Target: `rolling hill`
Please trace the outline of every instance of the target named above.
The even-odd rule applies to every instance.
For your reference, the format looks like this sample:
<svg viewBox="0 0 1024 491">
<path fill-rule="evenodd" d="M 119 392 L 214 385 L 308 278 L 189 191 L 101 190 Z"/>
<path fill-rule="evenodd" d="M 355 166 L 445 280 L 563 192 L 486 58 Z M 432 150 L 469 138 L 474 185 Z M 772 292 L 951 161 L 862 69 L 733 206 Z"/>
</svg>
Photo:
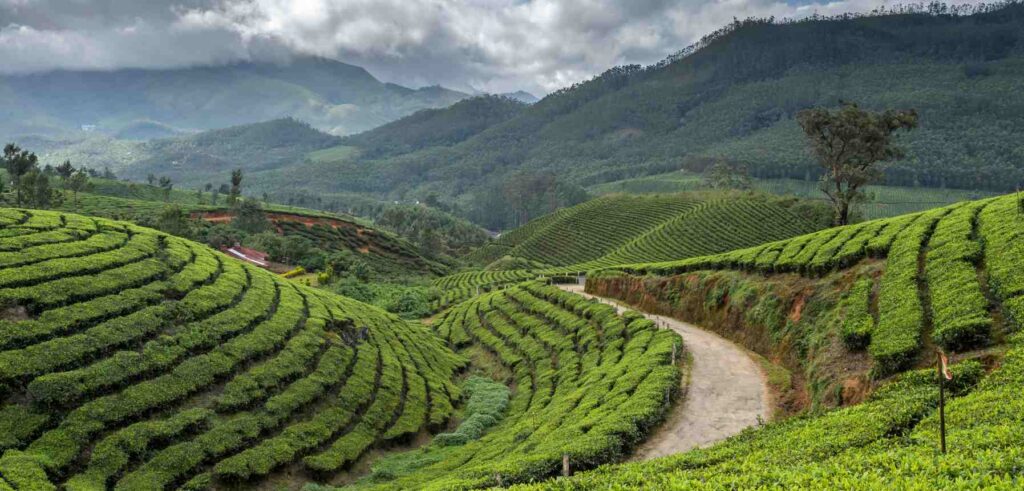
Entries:
<svg viewBox="0 0 1024 491">
<path fill-rule="evenodd" d="M 1016 195 L 963 202 L 914 214 L 819 231 L 746 249 L 676 261 L 612 267 L 588 273 L 586 291 L 630 303 L 646 311 L 689 319 L 769 359 L 779 402 L 803 416 L 764 423 L 712 447 L 648 461 L 604 466 L 592 471 L 593 456 L 607 454 L 607 443 L 633 442 L 627 435 L 589 440 L 592 387 L 576 393 L 560 389 L 566 375 L 529 379 L 527 374 L 552 362 L 548 350 L 564 343 L 563 354 L 571 351 L 562 327 L 554 336 L 547 330 L 572 321 L 564 312 L 607 307 L 531 281 L 479 294 L 449 309 L 434 326 L 435 332 L 453 346 L 481 344 L 513 368 L 516 377 L 560 384 L 550 393 L 570 397 L 567 403 L 541 402 L 580 416 L 519 417 L 516 411 L 479 441 L 411 463 L 397 474 L 376 474 L 359 489 L 472 488 L 516 484 L 516 489 L 667 488 L 751 489 L 769 486 L 812 488 L 846 485 L 859 489 L 943 487 L 1013 488 L 1016 479 L 1024 386 L 1020 326 L 1024 314 L 1018 270 L 1024 259 L 1019 243 L 1024 232 Z M 949 454 L 939 452 L 935 352 L 938 346 L 950 353 L 952 378 L 945 386 Z M 539 480 L 557 472 L 558 443 L 537 438 L 571 433 L 578 422 L 584 429 L 571 449 L 561 449 L 578 472 L 570 478 Z M 561 307 L 562 312 L 530 316 L 542 298 Z M 591 345 L 576 332 L 568 336 L 576 346 Z M 557 278 L 558 268 L 533 272 Z M 535 399 L 537 385 L 524 380 L 518 387 L 531 387 Z"/>
<path fill-rule="evenodd" d="M 588 277 L 586 290 L 701 323 L 803 374 L 815 399 L 849 406 L 755 428 L 715 446 L 647 462 L 608 466 L 567 479 L 525 486 L 521 489 L 656 488 L 812 488 L 844 486 L 859 489 L 923 488 L 1014 488 L 1018 477 L 1018 436 L 1022 421 L 1024 377 L 1020 267 L 1022 263 L 1020 204 L 1014 195 L 961 203 L 905 216 L 827 230 L 761 246 L 707 257 L 623 267 Z M 954 361 L 944 417 L 950 452 L 939 452 L 939 418 L 935 347 L 944 348 Z M 837 352 L 848 358 L 845 363 L 834 363 Z"/>
<path fill-rule="evenodd" d="M 794 116 L 799 110 L 817 106 L 835 107 L 843 99 L 871 109 L 915 108 L 923 124 L 904 138 L 908 156 L 886 170 L 886 184 L 1009 191 L 1024 180 L 1015 136 L 1024 128 L 1020 82 L 1024 63 L 1024 6 L 1013 2 L 967 12 L 936 5 L 925 11 L 884 12 L 874 15 L 778 22 L 771 19 L 738 21 L 714 33 L 695 45 L 650 67 L 616 67 L 593 79 L 552 93 L 508 120 L 493 125 L 464 141 L 419 149 L 400 155 L 339 161 L 332 169 L 337 180 L 331 192 L 366 192 L 398 199 L 435 192 L 468 209 L 515 173 L 552 173 L 563 183 L 582 186 L 681 169 L 700 172 L 717 157 L 745 164 L 756 178 L 814 178 L 819 172 L 806 153 Z M 510 218 L 499 227 L 510 228 L 515 224 Z"/>
<path fill-rule="evenodd" d="M 499 363 L 518 387 L 501 422 L 484 439 L 452 436 L 444 451 L 453 457 L 429 478 L 447 485 L 478 487 L 490 481 L 497 465 L 511 483 L 546 477 L 561 465 L 562 455 L 587 441 L 587 468 L 623 456 L 664 414 L 680 374 L 668 355 L 677 349 L 678 337 L 635 315 L 618 316 L 613 309 L 540 284 L 528 284 L 466 304 L 437 324 L 442 336 L 358 302 L 290 282 L 192 242 L 126 223 L 65 213 L 0 208 L 0 299 L 5 307 L 0 332 L 0 489 L 135 489 L 237 487 L 308 480 L 324 482 L 340 474 L 372 446 L 405 441 L 423 428 L 443 429 L 461 398 L 454 372 L 468 361 L 445 346 L 497 350 Z M 561 419 L 584 391 L 589 395 L 576 412 L 587 419 Z M 615 387 L 595 381 L 618 381 Z"/>
<path fill-rule="evenodd" d="M 346 252 L 366 262 L 379 275 L 385 277 L 426 276 L 431 277 L 448 273 L 449 267 L 445 264 L 429 258 L 412 241 L 374 224 L 369 220 L 353 216 L 274 204 L 265 204 L 264 214 L 272 231 L 287 239 L 306 239 L 311 247 L 327 254 Z M 161 227 L 160 216 L 170 207 L 178 208 L 192 220 L 189 237 L 208 240 L 211 225 L 230 224 L 237 213 L 221 201 L 219 205 L 210 205 L 208 192 L 201 201 L 191 192 L 172 190 L 169 201 L 165 201 L 161 189 L 154 186 L 97 178 L 92 178 L 92 192 L 79 194 L 77 204 L 70 196 L 60 207 L 61 211 L 118 220 L 124 220 L 150 227 Z M 449 216 L 435 217 L 438 229 L 449 224 L 443 221 Z"/>
<path fill-rule="evenodd" d="M 759 195 L 736 193 L 680 193 L 680 194 L 635 196 L 618 194 L 602 197 L 541 217 L 503 235 L 490 244 L 474 252 L 469 258 L 479 262 L 486 263 L 508 256 L 540 265 L 575 267 L 585 270 L 599 264 L 621 264 L 660 258 L 665 260 L 704 255 L 809 232 L 821 226 L 787 209 L 800 204 Z"/>
<path fill-rule="evenodd" d="M 297 57 L 283 63 L 247 62 L 216 66 L 169 69 L 124 69 L 108 71 L 58 71 L 0 77 L 0 114 L 11 114 L 10 118 L 1 118 L 0 133 L 6 140 L 23 135 L 69 135 L 84 129 L 103 134 L 132 138 L 183 130 L 190 131 L 212 129 L 289 117 L 299 118 L 333 134 L 348 134 L 372 128 L 422 109 L 447 106 L 468 95 L 438 87 L 413 89 L 379 81 L 363 68 L 324 58 Z"/>
<path fill-rule="evenodd" d="M 5 307 L 0 326 L 0 489 L 144 489 L 158 489 L 177 484 L 199 489 L 219 483 L 254 483 L 284 467 L 327 475 L 337 472 L 377 442 L 392 441 L 447 421 L 460 389 L 452 383 L 453 371 L 465 363 L 421 326 L 404 322 L 373 307 L 322 291 L 305 288 L 189 241 L 125 223 L 55 212 L 1 209 L 0 295 Z"/>
<path fill-rule="evenodd" d="M 135 143 L 132 160 L 113 168 L 121 176 L 143 182 L 150 174 L 171 177 L 178 187 L 198 188 L 210 183 L 216 187 L 227 181 L 232 170 L 240 167 L 247 174 L 267 169 L 279 169 L 303 161 L 309 153 L 326 149 L 340 144 L 339 138 L 320 131 L 305 123 L 288 118 L 207 131 L 192 135 Z"/>
<path fill-rule="evenodd" d="M 364 131 L 342 140 L 311 142 L 320 136 L 293 142 L 272 137 L 273 147 L 252 139 L 249 126 L 207 135 L 225 140 L 220 150 L 180 134 L 149 145 L 106 137 L 53 139 L 25 138 L 22 146 L 40 150 L 48 164 L 68 159 L 98 168 L 108 165 L 138 179 L 149 173 L 178 175 L 186 186 L 202 185 L 216 171 L 234 165 L 251 169 L 250 184 L 278 200 L 297 199 L 350 210 L 369 200 L 414 202 L 435 194 L 462 216 L 490 229 L 506 230 L 559 208 L 583 201 L 585 187 L 679 170 L 698 173 L 720 158 L 745 165 L 755 179 L 813 181 L 820 172 L 807 153 L 795 116 L 800 110 L 852 101 L 868 109 L 915 108 L 922 125 L 902 138 L 908 156 L 886 167 L 885 186 L 1006 192 L 1024 181 L 1015 135 L 1024 128 L 1022 90 L 1024 7 L 1014 2 L 992 6 L 952 9 L 937 5 L 831 18 L 814 17 L 794 22 L 759 19 L 736 21 L 655 66 L 620 66 L 526 106 L 498 96 L 482 96 L 445 108 L 463 97 L 447 97 L 445 103 L 412 105 L 388 118 L 362 118 Z M 248 76 L 277 77 L 327 100 L 352 102 L 326 84 L 333 77 L 351 76 L 364 81 L 357 94 L 400 90 L 364 79 L 323 60 L 301 60 L 295 74 L 281 74 L 268 67 L 234 67 Z M 315 115 L 272 109 L 289 98 L 259 96 L 258 102 L 244 106 L 271 117 L 289 115 L 340 135 Z M 125 133 L 153 131 L 174 127 L 152 116 Z M 253 121 L 206 119 L 206 128 Z M 551 181 L 545 185 L 520 185 L 535 181 Z M 909 211 L 898 206 L 885 215 Z"/>
<path fill-rule="evenodd" d="M 422 110 L 412 115 L 359 134 L 348 136 L 343 139 L 343 144 L 362 150 L 361 158 L 377 158 L 407 153 L 429 147 L 452 145 L 463 141 L 494 125 L 516 116 L 526 108 L 526 104 L 510 97 L 494 96 L 480 96 L 463 100 L 446 108 Z"/>
<path fill-rule="evenodd" d="M 126 223 L 59 212 L 0 209 L 0 298 L 5 306 L 0 323 L 0 489 L 208 488 L 331 482 L 371 446 L 404 441 L 423 429 L 440 430 L 460 406 L 459 366 L 485 367 L 513 389 L 505 410 L 478 433 L 445 433 L 412 463 L 388 474 L 375 472 L 364 488 L 484 488 L 498 484 L 549 489 L 581 489 L 596 486 L 814 486 L 848 481 L 862 487 L 1010 484 L 1021 418 L 1020 319 L 1024 319 L 1020 280 L 1022 222 L 1016 195 L 964 202 L 919 213 L 814 232 L 733 251 L 672 261 L 608 266 L 588 273 L 586 290 L 656 312 L 690 319 L 766 357 L 792 381 L 777 387 L 779 399 L 792 410 L 815 409 L 801 417 L 769 422 L 712 447 L 640 463 L 596 467 L 622 459 L 657 426 L 674 400 L 681 367 L 672 364 L 679 338 L 632 311 L 618 316 L 613 308 L 532 280 L 477 295 L 448 309 L 427 330 L 351 300 L 291 283 L 189 241 Z M 947 389 L 951 453 L 938 454 L 934 346 L 948 350 L 954 363 Z M 720 209 L 735 216 L 778 205 L 744 206 L 737 198 Z M 639 254 L 657 260 L 660 249 L 616 248 L 624 259 Z M 663 236 L 640 230 L 628 244 L 661 241 Z M 566 457 L 577 475 L 553 481 Z M 705 200 L 679 216 L 698 215 L 715 202 Z M 545 227 L 532 226 L 518 235 L 523 244 Z M 654 230 L 675 230 L 676 219 L 666 218 Z M 558 275 L 559 267 L 528 274 Z M 550 226 L 566 212 L 540 222 Z"/>
</svg>

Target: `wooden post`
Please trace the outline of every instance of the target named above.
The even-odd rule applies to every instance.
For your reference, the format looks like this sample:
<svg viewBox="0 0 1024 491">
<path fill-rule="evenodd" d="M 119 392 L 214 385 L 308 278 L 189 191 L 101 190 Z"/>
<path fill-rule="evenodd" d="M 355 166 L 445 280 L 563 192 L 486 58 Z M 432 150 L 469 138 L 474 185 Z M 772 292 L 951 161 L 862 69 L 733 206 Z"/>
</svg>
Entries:
<svg viewBox="0 0 1024 491">
<path fill-rule="evenodd" d="M 495 476 L 496 482 L 498 487 L 503 487 L 503 483 L 501 474 L 500 473 L 496 473 Z"/>
<path fill-rule="evenodd" d="M 567 454 L 563 454 L 562 463 L 562 475 L 566 477 L 570 476 L 570 470 L 569 457 Z"/>
<path fill-rule="evenodd" d="M 943 371 L 942 355 L 940 351 L 937 362 L 937 369 L 939 381 L 939 400 L 940 434 L 940 445 L 941 451 L 944 455 L 946 452 L 946 433 L 944 411 L 944 387 L 945 375 Z"/>
</svg>

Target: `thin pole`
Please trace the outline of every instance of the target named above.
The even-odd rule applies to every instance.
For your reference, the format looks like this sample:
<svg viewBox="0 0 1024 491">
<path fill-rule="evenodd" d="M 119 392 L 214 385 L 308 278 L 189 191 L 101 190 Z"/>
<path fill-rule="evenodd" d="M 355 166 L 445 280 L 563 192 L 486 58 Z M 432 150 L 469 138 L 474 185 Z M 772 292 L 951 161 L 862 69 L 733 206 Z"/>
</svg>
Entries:
<svg viewBox="0 0 1024 491">
<path fill-rule="evenodd" d="M 941 451 L 944 455 L 946 452 L 946 433 L 944 409 L 944 382 L 945 378 L 942 368 L 941 355 L 938 360 L 939 393 L 940 393 L 939 405 L 940 417 L 940 443 Z"/>
</svg>

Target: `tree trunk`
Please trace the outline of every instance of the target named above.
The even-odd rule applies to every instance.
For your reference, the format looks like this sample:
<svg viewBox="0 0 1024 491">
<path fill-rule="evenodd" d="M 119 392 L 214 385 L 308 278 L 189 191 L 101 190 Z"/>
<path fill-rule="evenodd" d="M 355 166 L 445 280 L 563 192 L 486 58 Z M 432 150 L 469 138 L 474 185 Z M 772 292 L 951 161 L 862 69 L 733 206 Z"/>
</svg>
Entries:
<svg viewBox="0 0 1024 491">
<path fill-rule="evenodd" d="M 837 206 L 837 226 L 847 225 L 849 220 L 849 213 L 850 203 L 845 200 L 840 200 Z"/>
</svg>

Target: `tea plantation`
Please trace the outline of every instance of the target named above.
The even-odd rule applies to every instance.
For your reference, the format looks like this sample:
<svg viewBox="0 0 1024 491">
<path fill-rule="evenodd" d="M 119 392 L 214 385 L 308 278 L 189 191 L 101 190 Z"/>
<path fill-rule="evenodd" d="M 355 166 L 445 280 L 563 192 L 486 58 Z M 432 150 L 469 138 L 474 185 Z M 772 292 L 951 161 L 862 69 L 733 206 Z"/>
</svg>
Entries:
<svg viewBox="0 0 1024 491">
<path fill-rule="evenodd" d="M 526 282 L 514 287 L 481 295 L 450 310 L 435 325 L 437 335 L 455 349 L 471 345 L 481 346 L 511 371 L 510 382 L 516 389 L 503 420 L 480 439 L 457 442 L 413 466 L 407 466 L 405 475 L 375 484 L 386 489 L 467 489 L 534 481 L 558 474 L 566 457 L 573 469 L 585 469 L 628 456 L 629 451 L 663 418 L 679 386 L 679 368 L 672 363 L 674 354 L 682 347 L 678 335 L 668 330 L 656 328 L 653 322 L 632 311 L 620 317 L 613 308 L 538 282 Z"/>
<path fill-rule="evenodd" d="M 431 445 L 358 483 L 361 489 L 470 489 L 496 486 L 553 489 L 914 488 L 1018 488 L 1024 463 L 1024 339 L 1019 328 L 1024 320 L 1024 216 L 1015 196 L 1004 196 L 808 233 L 786 208 L 743 201 L 688 203 L 620 237 L 575 249 L 578 240 L 548 255 L 569 266 L 507 271 L 470 271 L 438 279 L 443 311 L 427 328 L 343 297 L 298 285 L 189 241 L 129 223 L 56 212 L 0 208 L 0 490 L 189 489 L 273 487 L 284 476 L 311 491 L 330 487 L 371 449 L 386 450 L 425 432 L 440 433 Z M 748 301 L 768 291 L 746 286 L 761 281 L 790 282 L 808 303 L 804 317 L 823 316 L 836 342 L 802 324 L 800 308 L 779 303 L 786 332 L 766 331 L 763 335 L 813 366 L 821 345 L 834 357 L 868 360 L 870 383 L 863 398 L 752 428 L 715 446 L 649 461 L 620 464 L 663 421 L 679 394 L 682 341 L 634 311 L 618 316 L 612 307 L 560 290 L 535 279 L 574 281 L 577 271 L 587 271 L 588 291 L 619 285 L 622 298 L 683 302 L 707 275 L 726 274 L 739 279 L 695 301 L 701 309 Z M 463 412 L 462 377 L 485 369 L 509 389 L 487 415 Z M 939 453 L 933 347 L 954 354 L 953 377 L 947 388 L 950 453 Z M 516 249 L 569 212 L 560 212 L 507 239 Z M 835 289 L 832 303 L 817 305 L 807 292 L 822 285 Z M 738 320 L 764 315 L 759 302 Z M 557 478 L 566 460 L 576 475 Z M 716 234 L 724 223 L 735 229 L 731 236 Z M 542 251 L 540 241 L 519 250 Z M 779 235 L 765 235 L 759 227 L 773 227 Z"/>
<path fill-rule="evenodd" d="M 810 232 L 816 228 L 805 219 L 796 215 L 778 201 L 762 196 L 758 197 L 742 195 L 730 196 L 693 193 L 648 196 L 615 195 L 602 197 L 542 217 L 503 235 L 493 243 L 473 253 L 469 258 L 481 262 L 489 262 L 507 256 L 552 266 L 589 266 L 619 264 L 630 262 L 677 259 L 721 252 Z"/>
<path fill-rule="evenodd" d="M 254 483 L 284 467 L 316 478 L 337 473 L 378 442 L 395 440 L 447 421 L 459 396 L 452 374 L 466 362 L 426 329 L 346 298 L 300 286 L 189 241 L 126 223 L 54 212 L 0 209 L 0 299 L 4 307 L 0 336 L 0 489 L 128 489 L 201 488 Z"/>
<path fill-rule="evenodd" d="M 673 277 L 682 285 L 711 271 L 735 271 L 752 278 L 833 278 L 857 262 L 884 264 L 881 274 L 854 278 L 837 306 L 840 336 L 851 354 L 866 348 L 878 386 L 863 403 L 754 428 L 715 446 L 646 462 L 606 466 L 571 477 L 518 487 L 522 489 L 837 489 L 1020 489 L 1024 459 L 1021 444 L 1024 439 L 1024 337 L 1022 333 L 1024 289 L 1019 268 L 1024 264 L 1024 216 L 1015 195 L 961 203 L 920 213 L 837 228 L 728 253 L 678 261 L 620 266 L 617 272 L 596 273 L 587 290 L 612 282 L 633 298 L 657 293 L 644 290 Z M 950 453 L 939 452 L 938 390 L 932 352 L 937 345 L 963 361 L 953 365 L 953 379 L 948 383 L 946 420 Z M 724 298 L 741 292 L 727 289 L 716 292 Z"/>
<path fill-rule="evenodd" d="M 536 265 L 530 269 L 510 269 L 503 267 L 457 273 L 433 281 L 443 293 L 438 305 L 443 307 L 496 287 L 545 275 L 576 275 L 583 272 L 632 263 L 675 260 L 718 253 L 813 232 L 817 227 L 776 201 L 762 196 L 739 195 L 726 197 L 713 194 L 675 194 L 643 196 L 613 195 L 603 197 L 544 216 L 505 234 L 466 257 L 469 261 L 486 262 L 507 256 Z"/>
</svg>

